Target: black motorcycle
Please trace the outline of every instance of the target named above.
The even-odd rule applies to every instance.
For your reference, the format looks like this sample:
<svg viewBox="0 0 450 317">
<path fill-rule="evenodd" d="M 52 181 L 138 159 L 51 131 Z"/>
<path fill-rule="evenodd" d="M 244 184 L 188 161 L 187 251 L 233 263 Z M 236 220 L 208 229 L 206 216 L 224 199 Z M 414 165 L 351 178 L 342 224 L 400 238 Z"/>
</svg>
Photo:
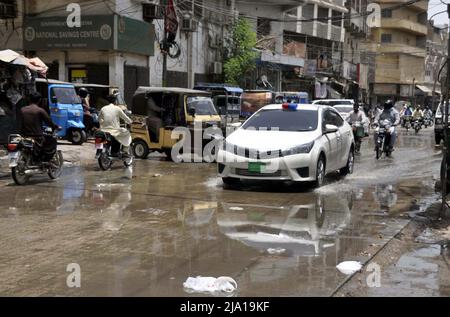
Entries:
<svg viewBox="0 0 450 317">
<path fill-rule="evenodd" d="M 391 135 L 390 135 L 389 131 L 391 127 L 391 122 L 388 120 L 383 120 L 380 124 L 378 130 L 377 138 L 376 143 L 376 159 L 382 158 L 381 157 L 384 152 L 386 156 L 386 157 L 390 157 L 392 150 L 390 146 Z"/>
<path fill-rule="evenodd" d="M 62 152 L 57 149 L 57 143 L 56 130 L 54 131 L 50 128 L 46 128 L 44 135 L 44 140 L 43 144 L 39 144 L 34 139 L 22 137 L 20 134 L 11 134 L 8 139 L 8 144 L 9 166 L 11 169 L 13 181 L 18 185 L 25 185 L 31 176 L 37 174 L 43 174 L 47 173 L 51 179 L 56 179 L 62 174 L 63 160 Z"/>
<path fill-rule="evenodd" d="M 420 119 L 415 119 L 412 123 L 412 127 L 414 130 L 416 135 L 421 130 L 422 126 L 422 120 Z"/>
<path fill-rule="evenodd" d="M 128 167 L 132 165 L 134 161 L 134 156 L 130 152 L 125 155 L 122 152 L 122 145 L 109 133 L 98 130 L 95 133 L 96 158 L 98 161 L 100 168 L 105 171 L 110 169 L 114 161 L 118 160 L 122 161 L 125 167 Z"/>
</svg>

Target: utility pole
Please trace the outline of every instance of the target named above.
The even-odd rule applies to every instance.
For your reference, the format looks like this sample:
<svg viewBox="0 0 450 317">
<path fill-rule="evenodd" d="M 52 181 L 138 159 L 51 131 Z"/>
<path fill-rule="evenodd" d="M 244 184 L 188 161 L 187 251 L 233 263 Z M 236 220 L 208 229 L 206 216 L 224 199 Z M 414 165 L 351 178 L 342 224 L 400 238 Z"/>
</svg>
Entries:
<svg viewBox="0 0 450 317">
<path fill-rule="evenodd" d="M 448 125 L 449 93 L 449 89 L 450 65 L 450 60 L 449 62 L 450 54 L 450 37 L 448 38 L 447 57 L 447 71 L 445 84 L 443 88 L 445 89 L 445 99 L 443 119 L 444 119 L 444 139 L 443 154 L 441 182 L 442 184 L 442 206 L 441 211 L 440 218 L 444 218 L 446 210 L 447 185 L 448 163 L 448 130 Z M 447 12 L 450 20 L 450 4 L 447 4 Z"/>
<path fill-rule="evenodd" d="M 162 0 L 161 2 L 164 6 L 164 14 L 163 33 L 162 50 L 161 50 L 163 57 L 162 81 L 162 85 L 163 87 L 167 87 L 167 55 L 168 51 L 167 42 L 167 32 L 166 28 L 167 22 L 167 4 L 168 6 L 167 0 Z"/>
</svg>

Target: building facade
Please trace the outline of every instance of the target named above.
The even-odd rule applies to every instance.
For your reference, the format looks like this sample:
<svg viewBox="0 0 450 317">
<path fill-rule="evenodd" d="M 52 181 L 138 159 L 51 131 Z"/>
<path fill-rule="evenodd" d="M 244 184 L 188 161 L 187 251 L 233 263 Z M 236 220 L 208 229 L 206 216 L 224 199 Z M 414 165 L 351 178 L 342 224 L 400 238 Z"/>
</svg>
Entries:
<svg viewBox="0 0 450 317">
<path fill-rule="evenodd" d="M 388 99 L 401 100 L 408 100 L 415 103 L 416 89 L 420 90 L 424 83 L 426 47 L 427 36 L 428 32 L 427 25 L 427 17 L 428 1 L 424 0 L 404 6 L 404 0 L 375 0 L 373 1 L 381 6 L 381 21 L 379 27 L 372 28 L 368 47 L 375 55 L 376 72 L 371 85 L 372 104 L 381 103 Z"/>
</svg>

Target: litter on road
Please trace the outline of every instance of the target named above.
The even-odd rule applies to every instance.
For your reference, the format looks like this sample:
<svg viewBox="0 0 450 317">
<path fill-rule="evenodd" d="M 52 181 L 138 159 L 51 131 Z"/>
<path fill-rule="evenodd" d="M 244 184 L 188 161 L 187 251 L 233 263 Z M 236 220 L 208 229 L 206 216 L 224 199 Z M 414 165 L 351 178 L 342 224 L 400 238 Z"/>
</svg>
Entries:
<svg viewBox="0 0 450 317">
<path fill-rule="evenodd" d="M 363 265 L 359 262 L 355 261 L 344 261 L 337 265 L 336 268 L 342 273 L 348 275 L 350 275 L 361 270 L 362 266 Z"/>
<path fill-rule="evenodd" d="M 196 277 L 189 277 L 183 284 L 186 291 L 190 293 L 196 292 L 203 293 L 218 293 L 222 292 L 226 293 L 230 293 L 234 292 L 237 288 L 237 282 L 233 278 L 224 276 L 219 278 L 198 276 Z"/>
</svg>

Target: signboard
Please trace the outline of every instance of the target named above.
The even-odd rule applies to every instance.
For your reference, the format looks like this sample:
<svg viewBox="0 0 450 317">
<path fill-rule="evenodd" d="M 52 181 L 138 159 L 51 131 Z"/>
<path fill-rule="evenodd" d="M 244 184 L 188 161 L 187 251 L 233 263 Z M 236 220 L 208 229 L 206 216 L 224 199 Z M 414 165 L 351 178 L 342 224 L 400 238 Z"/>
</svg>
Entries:
<svg viewBox="0 0 450 317">
<path fill-rule="evenodd" d="M 154 56 L 154 50 L 155 30 L 154 25 L 146 22 L 124 17 L 115 16 L 118 20 L 118 45 L 116 49 L 120 51 L 136 53 L 150 56 Z"/>
<path fill-rule="evenodd" d="M 114 16 L 84 16 L 81 21 L 81 28 L 67 26 L 67 17 L 35 18 L 25 18 L 24 23 L 24 50 L 31 50 L 54 49 L 68 49 L 72 48 L 81 49 L 114 49 Z"/>
<path fill-rule="evenodd" d="M 315 60 L 305 60 L 304 75 L 307 76 L 314 77 L 316 74 L 317 65 L 317 61 Z"/>
<path fill-rule="evenodd" d="M 68 27 L 66 17 L 52 17 L 40 18 L 26 17 L 24 21 L 23 34 L 23 42 L 24 50 L 44 50 L 77 49 L 114 50 L 136 53 L 146 55 L 154 55 L 154 47 L 155 33 L 153 24 L 125 17 L 121 17 L 114 15 L 94 15 L 92 16 L 82 16 L 81 21 L 81 27 Z"/>
</svg>

